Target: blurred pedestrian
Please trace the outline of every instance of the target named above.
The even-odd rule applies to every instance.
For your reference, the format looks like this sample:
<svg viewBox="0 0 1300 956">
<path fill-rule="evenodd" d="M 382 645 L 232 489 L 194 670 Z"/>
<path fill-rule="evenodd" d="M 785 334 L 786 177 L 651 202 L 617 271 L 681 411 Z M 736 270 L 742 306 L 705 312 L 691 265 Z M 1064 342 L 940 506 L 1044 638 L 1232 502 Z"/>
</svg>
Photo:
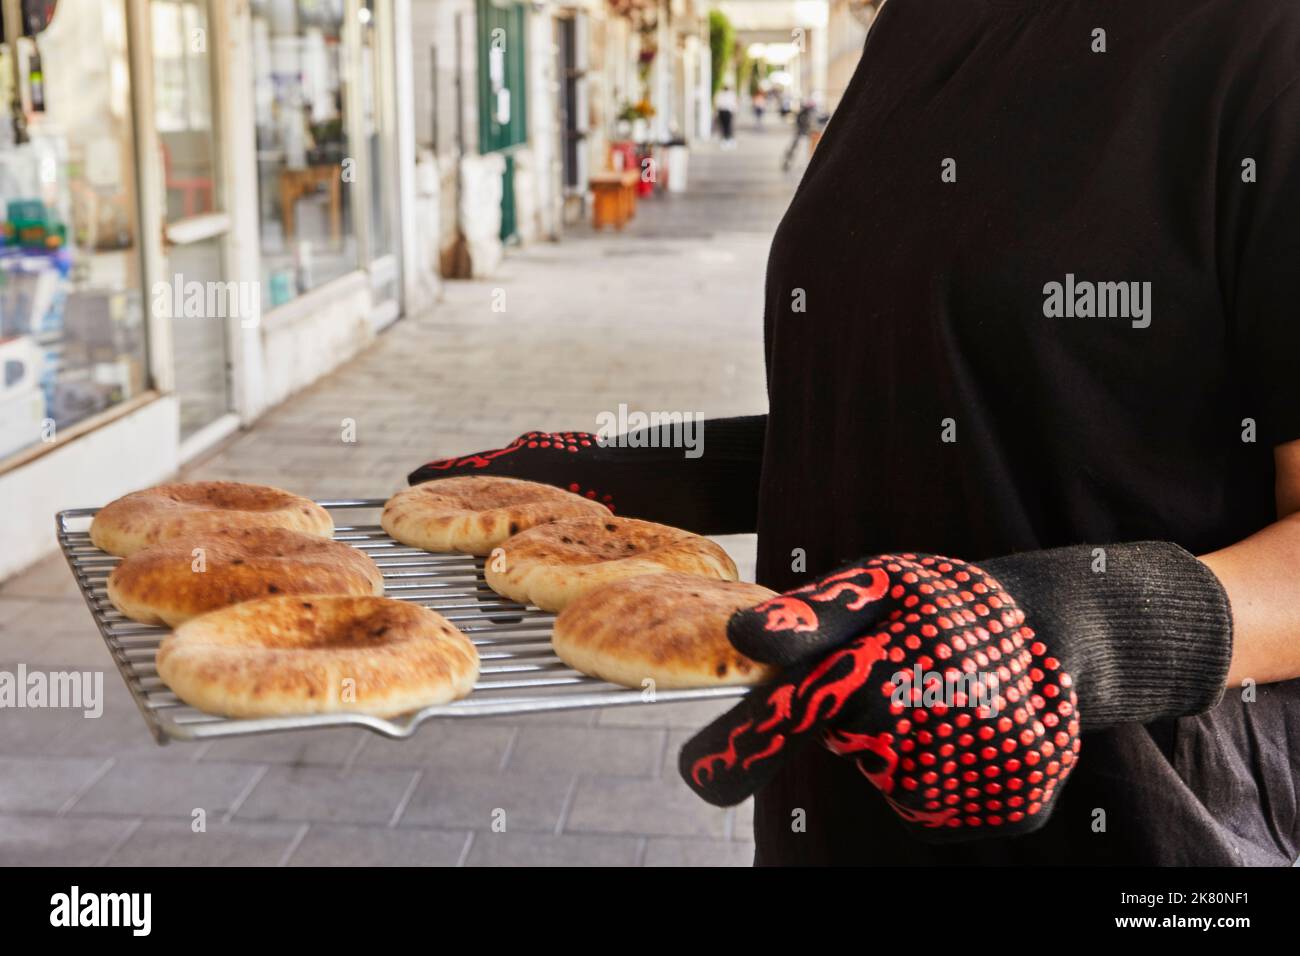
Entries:
<svg viewBox="0 0 1300 956">
<path fill-rule="evenodd" d="M 752 97 L 752 107 L 755 119 L 756 126 L 761 127 L 766 106 L 766 95 L 760 90 L 756 90 Z"/>
<path fill-rule="evenodd" d="M 715 103 L 720 131 L 722 135 L 722 142 L 723 148 L 734 148 L 734 120 L 738 107 L 738 100 L 736 94 L 729 84 L 725 84 L 716 96 Z"/>
<path fill-rule="evenodd" d="M 818 113 L 816 100 L 812 97 L 808 97 L 803 101 L 795 119 L 795 133 L 783 159 L 782 168 L 785 172 L 790 169 L 801 141 L 806 137 L 811 138 L 815 128 L 820 128 L 827 118 Z"/>
</svg>

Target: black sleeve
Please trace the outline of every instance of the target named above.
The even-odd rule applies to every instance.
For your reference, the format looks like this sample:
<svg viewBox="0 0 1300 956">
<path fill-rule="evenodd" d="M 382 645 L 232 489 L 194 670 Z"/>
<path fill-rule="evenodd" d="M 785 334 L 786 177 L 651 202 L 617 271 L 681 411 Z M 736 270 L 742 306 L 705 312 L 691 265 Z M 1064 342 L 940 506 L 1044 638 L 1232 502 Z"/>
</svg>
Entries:
<svg viewBox="0 0 1300 956">
<path fill-rule="evenodd" d="M 1223 695 L 1233 646 L 1232 608 L 1222 585 L 1210 569 L 1181 547 L 1164 541 L 1112 544 L 1099 549 L 1084 545 L 1015 554 L 981 563 L 1014 596 L 1033 627 L 1059 657 L 1069 662 L 1076 679 L 1080 716 L 1085 730 L 1098 730 L 1126 723 L 1138 723 L 1200 713 L 1216 705 Z"/>
<path fill-rule="evenodd" d="M 750 416 L 703 421 L 694 435 L 691 447 L 683 447 L 680 426 L 667 425 L 622 434 L 603 444 L 587 433 L 526 433 L 505 449 L 430 462 L 407 476 L 411 484 L 458 475 L 479 474 L 518 478 L 555 485 L 607 504 L 616 514 L 659 522 L 706 535 L 756 532 L 758 489 L 767 416 Z"/>
<path fill-rule="evenodd" d="M 620 441 L 595 448 L 592 457 L 599 479 L 613 494 L 618 514 L 664 523 L 706 535 L 756 532 L 758 489 L 767 416 L 750 416 L 709 420 L 702 423 L 702 444 L 698 457 L 689 457 L 682 447 L 671 447 L 670 425 L 619 436 Z"/>
<path fill-rule="evenodd" d="M 1246 393 L 1242 414 L 1257 420 L 1260 443 L 1276 445 L 1300 438 L 1300 315 L 1297 311 L 1297 277 L 1300 266 L 1300 82 L 1298 78 L 1281 90 L 1251 124 L 1242 142 L 1224 155 L 1219 215 L 1220 267 L 1229 296 L 1228 307 L 1231 324 L 1229 340 L 1239 381 Z"/>
</svg>

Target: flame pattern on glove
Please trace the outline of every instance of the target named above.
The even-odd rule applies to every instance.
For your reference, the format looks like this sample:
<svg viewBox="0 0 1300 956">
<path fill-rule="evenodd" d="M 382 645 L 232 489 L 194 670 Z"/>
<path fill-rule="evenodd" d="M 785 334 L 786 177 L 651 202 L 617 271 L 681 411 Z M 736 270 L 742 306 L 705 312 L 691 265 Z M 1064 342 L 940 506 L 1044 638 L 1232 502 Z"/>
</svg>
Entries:
<svg viewBox="0 0 1300 956">
<path fill-rule="evenodd" d="M 733 616 L 727 632 L 733 644 L 747 656 L 788 667 L 778 682 L 756 690 L 686 744 L 679 767 L 688 784 L 708 801 L 727 806 L 744 800 L 763 784 L 798 743 L 818 738 L 833 752 L 852 760 L 907 824 L 933 840 L 1027 832 L 1043 824 L 1080 751 L 1079 718 L 1072 677 L 1029 623 L 1014 597 L 980 567 L 939 555 L 877 555 Z"/>
</svg>

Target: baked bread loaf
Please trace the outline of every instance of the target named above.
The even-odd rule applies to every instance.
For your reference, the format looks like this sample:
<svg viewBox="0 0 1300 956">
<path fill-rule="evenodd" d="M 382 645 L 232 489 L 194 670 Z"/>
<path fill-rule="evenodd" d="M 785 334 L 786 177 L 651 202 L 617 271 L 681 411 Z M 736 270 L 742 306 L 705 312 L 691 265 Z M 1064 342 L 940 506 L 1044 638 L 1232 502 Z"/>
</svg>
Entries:
<svg viewBox="0 0 1300 956">
<path fill-rule="evenodd" d="M 232 605 L 189 620 L 162 641 L 156 656 L 158 676 L 186 703 L 206 712 L 233 717 L 260 717 L 348 712 L 388 717 L 467 696 L 478 677 L 478 653 L 468 638 L 438 613 L 418 605 L 380 597 L 314 596 L 270 597 Z"/>
<path fill-rule="evenodd" d="M 485 556 L 512 535 L 539 525 L 560 519 L 585 515 L 608 516 L 610 512 L 605 505 L 551 485 L 509 478 L 486 476 L 458 476 L 415 485 L 396 494 L 386 503 L 381 519 L 382 526 L 389 535 L 399 542 L 431 552 L 456 552 Z"/>
<path fill-rule="evenodd" d="M 733 647 L 727 637 L 727 623 L 732 614 L 776 596 L 775 592 L 755 584 L 710 579 L 674 572 L 623 579 L 591 590 L 569 603 L 556 619 L 551 640 L 555 651 L 562 661 L 582 673 L 633 688 L 642 688 L 648 678 L 660 689 L 759 684 L 775 678 L 779 669 L 750 659 Z"/>
<path fill-rule="evenodd" d="M 382 596 L 385 590 L 381 571 L 365 553 L 344 543 L 281 528 L 252 527 L 188 535 L 138 551 L 123 560 L 109 576 L 106 589 L 110 602 L 128 618 L 146 624 L 162 624 L 174 627 L 191 618 L 227 605 L 277 594 L 326 594 Z"/>
<path fill-rule="evenodd" d="M 111 554 L 125 556 L 182 535 L 229 529 L 278 527 L 328 538 L 333 535 L 333 520 L 325 509 L 307 499 L 273 487 L 224 481 L 165 484 L 131 493 L 108 504 L 97 513 L 90 527 L 90 539 L 95 546 Z"/>
<path fill-rule="evenodd" d="M 738 577 L 734 563 L 722 548 L 706 538 L 670 526 L 609 515 L 566 519 L 534 527 L 507 540 L 502 553 L 486 562 L 484 579 L 495 592 L 522 604 L 533 604 L 544 610 L 559 611 L 582 594 L 613 581 L 648 574 L 676 571 L 732 582 Z"/>
</svg>

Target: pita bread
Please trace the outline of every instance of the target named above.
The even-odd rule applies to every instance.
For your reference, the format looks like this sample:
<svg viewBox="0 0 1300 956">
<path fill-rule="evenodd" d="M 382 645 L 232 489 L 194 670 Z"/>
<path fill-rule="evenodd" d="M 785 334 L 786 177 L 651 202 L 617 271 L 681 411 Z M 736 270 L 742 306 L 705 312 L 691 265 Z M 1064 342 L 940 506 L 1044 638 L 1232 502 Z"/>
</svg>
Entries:
<svg viewBox="0 0 1300 956">
<path fill-rule="evenodd" d="M 312 596 L 276 596 L 237 604 L 191 619 L 162 641 L 155 658 L 159 676 L 185 703 L 207 712 L 233 717 L 259 717 L 348 712 L 388 717 L 464 697 L 470 692 L 478 676 L 478 653 L 469 639 L 439 614 L 419 605 L 381 597 Z"/>
<path fill-rule="evenodd" d="M 620 580 L 590 591 L 573 601 L 557 616 L 551 641 L 559 659 L 580 672 L 631 688 L 642 688 L 648 678 L 660 689 L 759 684 L 774 679 L 779 669 L 749 659 L 733 647 L 727 637 L 727 622 L 735 611 L 755 606 L 776 594 L 757 584 L 712 580 L 689 574 L 665 573 Z"/>
<path fill-rule="evenodd" d="M 212 481 L 161 485 L 131 493 L 108 504 L 97 513 L 91 524 L 90 537 L 95 546 L 111 554 L 125 556 L 179 536 L 228 529 L 277 527 L 328 538 L 333 536 L 333 520 L 326 510 L 310 500 L 273 487 L 224 481 Z"/>
<path fill-rule="evenodd" d="M 234 603 L 279 594 L 330 594 L 383 596 L 384 585 L 381 571 L 365 553 L 344 543 L 280 528 L 242 528 L 179 538 L 141 550 L 124 559 L 107 578 L 107 593 L 112 604 L 128 618 L 143 623 L 176 626 L 193 617 Z"/>
<path fill-rule="evenodd" d="M 399 492 L 386 503 L 381 519 L 382 526 L 389 535 L 401 543 L 436 553 L 456 552 L 485 556 L 512 535 L 554 520 L 585 515 L 607 516 L 610 512 L 604 505 L 551 485 L 508 478 L 485 476 L 458 476 L 423 483 Z"/>
<path fill-rule="evenodd" d="M 613 581 L 648 574 L 675 571 L 734 582 L 737 576 L 735 564 L 721 547 L 706 538 L 670 526 L 612 516 L 571 518 L 542 525 L 508 539 L 501 554 L 487 560 L 484 579 L 496 592 L 521 604 L 532 604 L 544 610 L 559 611 L 582 594 Z"/>
</svg>

